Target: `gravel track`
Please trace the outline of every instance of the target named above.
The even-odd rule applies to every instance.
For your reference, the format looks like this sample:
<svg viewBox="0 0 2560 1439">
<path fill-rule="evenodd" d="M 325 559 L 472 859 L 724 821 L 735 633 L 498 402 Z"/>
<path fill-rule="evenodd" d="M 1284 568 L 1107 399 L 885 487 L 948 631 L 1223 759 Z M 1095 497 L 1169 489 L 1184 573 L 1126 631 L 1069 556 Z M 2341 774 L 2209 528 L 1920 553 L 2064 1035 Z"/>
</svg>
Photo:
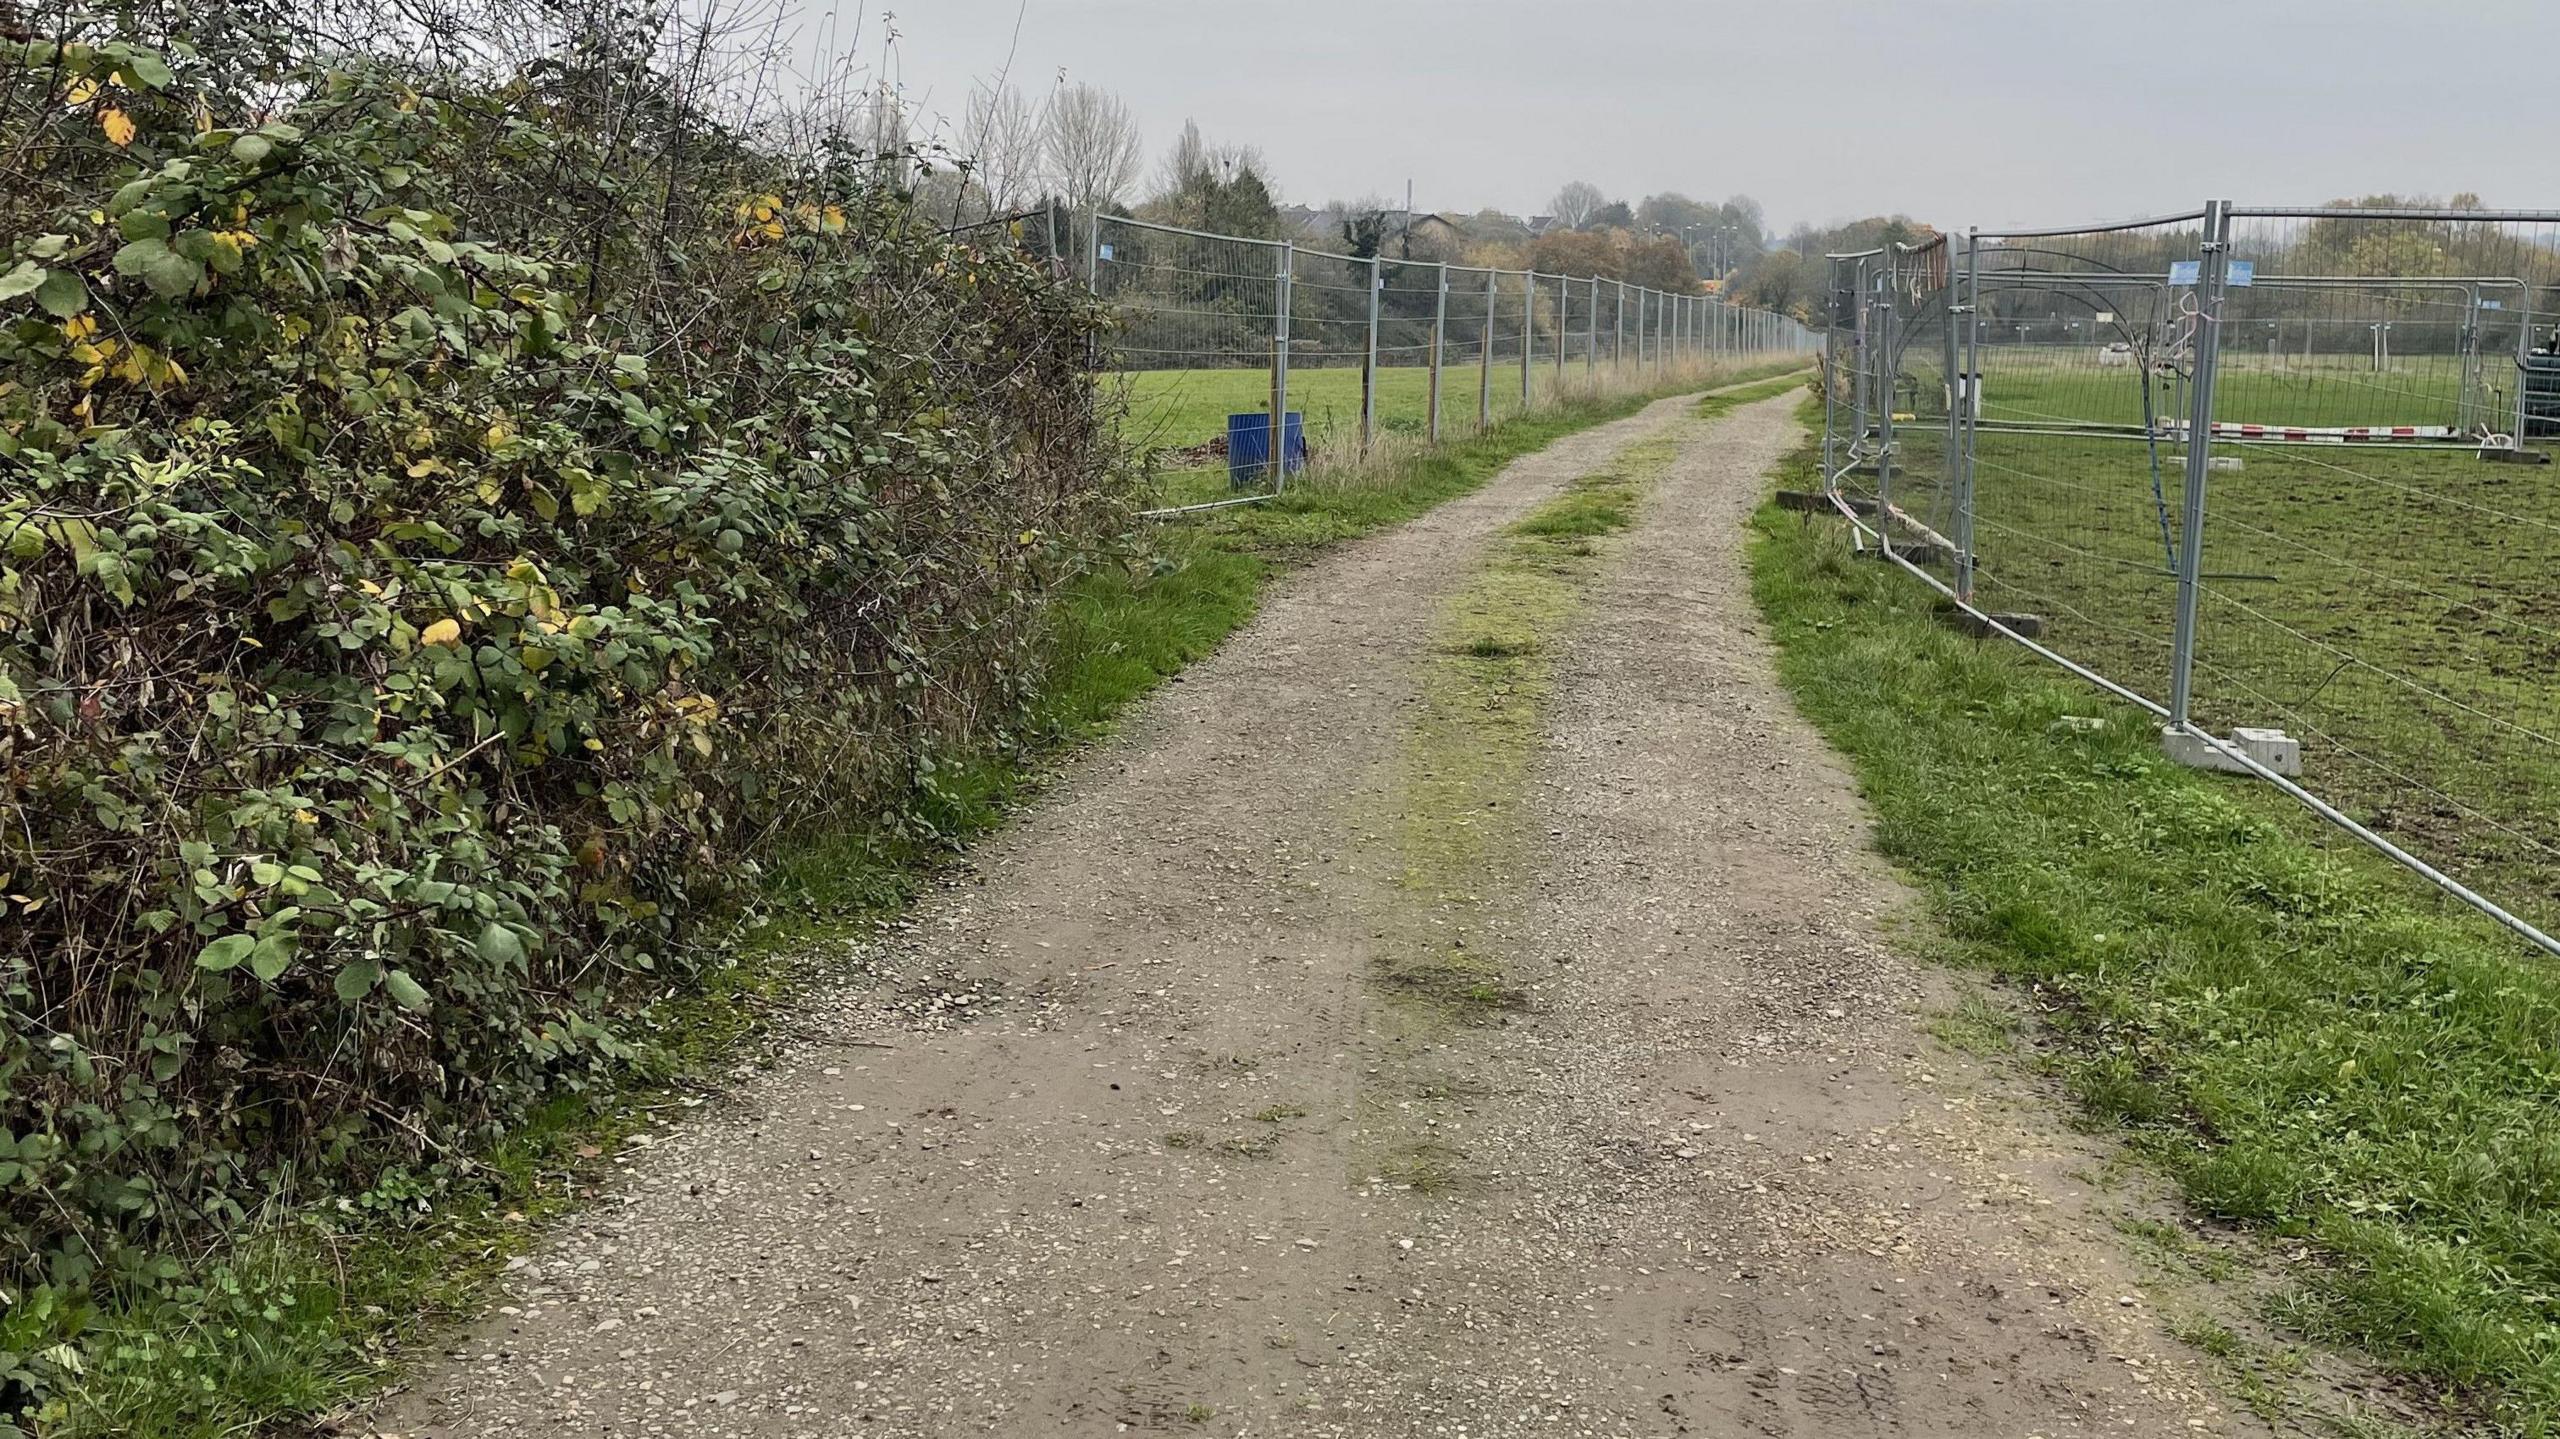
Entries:
<svg viewBox="0 0 2560 1439">
<path fill-rule="evenodd" d="M 810 1004 L 780 1061 L 627 1156 L 619 1185 L 512 1273 L 494 1311 L 368 1421 L 404 1436 L 1081 1436 L 1156 1431 L 1234 1436 L 2039 1435 L 2254 1432 L 2217 1409 L 2122 1268 L 2084 1191 L 2089 1152 L 1919 1032 L 1938 991 L 1886 939 L 1904 892 L 1869 850 L 1852 785 L 1778 689 L 1748 596 L 1740 540 L 1767 467 L 1796 437 L 1787 396 L 1706 424 L 1675 399 L 1521 459 L 1480 492 L 1327 558 L 1277 588 L 1251 627 L 1155 698 L 904 921 L 850 952 L 845 984 Z M 1419 1026 L 1370 980 L 1395 888 L 1373 845 L 1428 645 L 1420 618 L 1465 580 L 1500 527 L 1640 438 L 1673 431 L 1683 448 L 1586 596 L 1524 802 L 1528 837 L 1491 906 L 1534 1002 L 1496 1024 Z M 1378 1155 L 1437 1155 L 1428 1183 Z"/>
</svg>

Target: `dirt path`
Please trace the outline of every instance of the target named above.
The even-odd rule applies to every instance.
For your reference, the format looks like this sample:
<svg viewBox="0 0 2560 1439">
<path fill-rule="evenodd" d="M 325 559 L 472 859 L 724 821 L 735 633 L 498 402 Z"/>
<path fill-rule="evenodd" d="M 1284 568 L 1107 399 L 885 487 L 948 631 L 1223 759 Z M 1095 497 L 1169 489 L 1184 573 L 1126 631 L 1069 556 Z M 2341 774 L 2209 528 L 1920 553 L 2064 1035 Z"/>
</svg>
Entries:
<svg viewBox="0 0 2560 1439">
<path fill-rule="evenodd" d="M 1742 577 L 1741 523 L 1793 429 L 1784 398 L 1705 425 L 1670 401 L 1519 462 L 1485 490 L 1298 575 L 1245 634 L 1166 692 L 897 932 L 858 956 L 867 975 L 811 1017 L 809 1038 L 712 1116 L 635 1153 L 609 1205 L 517 1271 L 498 1311 L 375 1420 L 400 1435 L 1088 1436 L 1155 1430 L 1238 1436 L 2047 1434 L 2235 1432 L 2186 1373 L 2079 1198 L 2085 1154 L 2020 1118 L 1917 1029 L 1931 989 L 1880 937 L 1900 891 L 1867 851 L 1852 789 L 1776 688 Z M 1474 734 L 1444 685 L 1446 625 L 1474 623 L 1485 566 L 1507 526 L 1584 475 L 1676 441 L 1635 526 L 1554 586 L 1533 731 Z M 1487 966 L 1479 1004 L 1381 981 L 1417 945 Z"/>
</svg>

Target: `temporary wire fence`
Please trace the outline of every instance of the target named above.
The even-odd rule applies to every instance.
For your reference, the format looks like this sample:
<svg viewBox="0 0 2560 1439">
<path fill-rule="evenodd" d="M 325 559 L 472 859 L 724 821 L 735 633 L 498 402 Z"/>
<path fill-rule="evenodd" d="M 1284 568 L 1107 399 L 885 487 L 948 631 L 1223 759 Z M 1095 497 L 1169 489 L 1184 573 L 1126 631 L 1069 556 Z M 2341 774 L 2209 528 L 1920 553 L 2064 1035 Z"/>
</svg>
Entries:
<svg viewBox="0 0 2560 1439">
<path fill-rule="evenodd" d="M 2560 413 L 2560 212 L 2240 206 L 2218 201 L 2197 211 L 2117 225 L 1970 234 L 1941 244 L 1829 256 L 1823 455 L 1826 493 L 1877 551 L 1942 591 L 1969 615 L 2159 716 L 2169 752 L 2192 763 L 2256 775 L 2549 952 L 2560 947 L 2560 590 L 2560 502 L 2550 464 Z"/>
<path fill-rule="evenodd" d="M 1792 317 L 1727 305 L 1713 295 L 1669 293 L 1608 279 L 1465 266 L 1382 255 L 1358 256 L 1285 241 L 1234 237 L 1109 215 L 1087 218 L 1082 273 L 1122 322 L 1107 363 L 1128 376 L 1142 443 L 1168 453 L 1180 482 L 1161 516 L 1265 498 L 1284 489 L 1293 470 L 1318 455 L 1367 455 L 1384 435 L 1429 444 L 1603 385 L 1669 377 L 1687 366 L 1812 352 L 1818 337 Z M 1256 448 L 1231 454 L 1231 435 Z"/>
</svg>

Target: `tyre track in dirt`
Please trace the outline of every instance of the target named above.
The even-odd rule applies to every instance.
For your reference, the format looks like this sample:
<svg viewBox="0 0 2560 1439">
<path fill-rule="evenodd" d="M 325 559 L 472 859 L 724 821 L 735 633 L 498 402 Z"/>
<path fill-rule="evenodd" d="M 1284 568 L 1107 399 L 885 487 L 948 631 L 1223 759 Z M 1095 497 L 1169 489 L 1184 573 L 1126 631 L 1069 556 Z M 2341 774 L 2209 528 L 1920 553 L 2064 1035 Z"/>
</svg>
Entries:
<svg viewBox="0 0 2560 1439">
<path fill-rule="evenodd" d="M 522 1262 L 492 1314 L 371 1418 L 380 1434 L 431 1435 L 1077 1436 L 1156 1431 L 1245 1436 L 2234 1433 L 2168 1347 L 2078 1197 L 2083 1149 L 2004 1110 L 1996 1087 L 1916 1037 L 1932 988 L 1881 937 L 1901 894 L 1871 856 L 1850 783 L 1778 691 L 1749 603 L 1738 538 L 1767 466 L 1795 434 L 1782 398 L 1704 425 L 1671 400 L 1518 461 L 1482 491 L 1329 557 L 1277 587 L 1253 625 L 1159 696 L 851 966 L 863 977 L 810 1004 L 791 1047 L 707 1115 L 633 1152 L 607 1201 Z M 1493 1023 L 1423 1023 L 1372 980 L 1403 897 L 1372 837 L 1395 798 L 1431 645 L 1425 617 L 1465 582 L 1501 528 L 1643 438 L 1683 437 L 1636 530 L 1611 549 L 1575 625 L 1489 923 L 1533 1001 Z M 1381 1149 L 1423 1142 L 1452 1157 L 1443 1184 L 1378 1169 Z"/>
</svg>

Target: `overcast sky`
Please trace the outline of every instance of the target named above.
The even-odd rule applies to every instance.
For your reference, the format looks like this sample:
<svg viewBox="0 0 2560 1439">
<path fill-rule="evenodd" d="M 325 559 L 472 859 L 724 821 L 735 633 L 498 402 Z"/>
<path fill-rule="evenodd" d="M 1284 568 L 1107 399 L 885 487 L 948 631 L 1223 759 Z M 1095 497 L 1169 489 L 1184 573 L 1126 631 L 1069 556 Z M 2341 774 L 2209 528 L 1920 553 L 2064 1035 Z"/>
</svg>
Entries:
<svg viewBox="0 0 2560 1439">
<path fill-rule="evenodd" d="M 1423 209 L 1540 211 L 1561 183 L 1582 177 L 1631 202 L 1652 191 L 1756 196 L 1775 228 L 1900 210 L 1941 226 L 2076 222 L 2192 208 L 2215 196 L 2262 203 L 2314 202 L 2353 194 L 2476 191 L 2494 206 L 2560 209 L 2560 149 L 2552 123 L 2560 0 L 1740 0 L 909 0 L 894 5 L 899 80 L 924 107 L 957 115 L 972 82 L 1010 71 L 1035 104 L 1062 75 L 1118 91 L 1141 117 L 1153 157 L 1189 117 L 1215 142 L 1251 142 L 1267 154 L 1283 198 L 1307 203 L 1413 189 Z M 862 53 L 878 57 L 878 5 L 862 28 Z M 805 0 L 804 27 L 824 22 L 827 0 Z M 837 27 L 852 20 L 860 0 L 840 0 Z"/>
</svg>

